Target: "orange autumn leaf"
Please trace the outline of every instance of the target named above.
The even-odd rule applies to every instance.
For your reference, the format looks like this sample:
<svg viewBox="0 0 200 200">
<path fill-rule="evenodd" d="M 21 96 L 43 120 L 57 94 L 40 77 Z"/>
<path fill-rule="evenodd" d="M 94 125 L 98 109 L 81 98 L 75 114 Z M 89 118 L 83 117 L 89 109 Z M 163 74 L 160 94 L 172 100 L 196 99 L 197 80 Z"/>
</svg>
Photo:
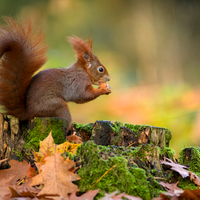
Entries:
<svg viewBox="0 0 200 200">
<path fill-rule="evenodd" d="M 70 152 L 70 153 L 75 155 L 78 147 L 79 145 L 80 147 L 81 143 L 77 144 L 71 143 L 68 141 L 67 141 L 62 144 L 56 146 L 56 152 L 63 153 L 66 151 Z"/>
<path fill-rule="evenodd" d="M 52 130 L 47 137 L 42 141 L 40 141 L 40 145 L 39 152 L 34 152 L 34 156 L 36 160 L 36 162 L 41 162 L 43 161 L 45 157 L 54 155 L 55 151 L 55 146 L 56 146 L 54 142 L 54 140 L 52 136 Z"/>
<path fill-rule="evenodd" d="M 28 180 L 37 175 L 37 173 L 34 167 L 31 167 L 30 162 L 29 165 L 28 171 L 26 177 L 27 181 Z"/>
<path fill-rule="evenodd" d="M 76 163 L 70 160 L 64 160 L 60 153 L 56 153 L 52 156 L 47 157 L 43 160 L 45 160 L 45 164 L 41 166 L 39 166 L 39 170 L 41 172 L 36 176 L 32 178 L 31 186 L 39 185 L 43 184 L 44 186 L 37 196 L 48 195 L 59 195 L 64 197 L 68 197 L 68 194 L 74 192 L 72 191 L 77 191 L 78 187 L 71 182 L 75 181 L 80 179 L 78 175 L 73 173 L 69 171 L 75 164 Z"/>
</svg>

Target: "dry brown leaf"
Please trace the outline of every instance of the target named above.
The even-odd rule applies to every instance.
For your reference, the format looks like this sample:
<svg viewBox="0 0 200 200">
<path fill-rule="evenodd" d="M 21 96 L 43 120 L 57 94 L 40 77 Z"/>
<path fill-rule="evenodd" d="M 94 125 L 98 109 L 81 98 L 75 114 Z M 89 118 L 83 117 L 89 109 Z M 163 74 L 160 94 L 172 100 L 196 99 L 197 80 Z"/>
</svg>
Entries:
<svg viewBox="0 0 200 200">
<path fill-rule="evenodd" d="M 185 190 L 184 191 L 181 195 L 180 193 L 180 197 L 179 195 L 178 199 L 183 200 L 187 199 L 190 200 L 199 200 L 200 198 L 200 189 L 191 190 L 187 189 Z"/>
<path fill-rule="evenodd" d="M 113 200 L 123 200 L 122 197 L 124 197 L 128 199 L 129 200 L 143 200 L 139 197 L 135 197 L 130 195 L 128 195 L 124 193 L 121 194 L 113 196 L 112 197 Z"/>
<path fill-rule="evenodd" d="M 73 193 L 69 196 L 69 200 L 93 200 L 95 196 L 96 196 L 100 189 L 96 189 L 98 190 L 91 190 L 80 196 L 76 196 L 76 191 L 72 192 Z"/>
<path fill-rule="evenodd" d="M 189 176 L 191 181 L 192 181 L 198 186 L 200 186 L 200 180 L 198 176 L 191 172 L 189 172 Z"/>
<path fill-rule="evenodd" d="M 160 182 L 160 185 L 164 187 L 168 192 L 166 193 L 162 193 L 169 196 L 174 196 L 172 197 L 178 196 L 182 193 L 184 192 L 181 188 L 177 187 L 178 183 L 178 182 L 170 184 L 171 183 Z"/>
<path fill-rule="evenodd" d="M 71 169 L 74 165 L 76 163 L 70 160 L 64 160 L 60 153 L 55 153 L 53 156 L 45 158 L 45 164 L 41 166 L 39 170 L 41 172 L 36 176 L 32 178 L 31 186 L 43 184 L 44 185 L 43 189 L 39 192 L 37 196 L 46 195 L 59 195 L 64 197 L 68 197 L 68 194 L 74 192 L 72 191 L 77 191 L 78 187 L 71 182 L 80 179 L 78 175 L 71 172 L 68 170 Z"/>
<path fill-rule="evenodd" d="M 9 178 L 5 178 L 1 179 L 0 184 L 0 199 L 7 200 L 9 200 L 11 195 L 11 193 L 9 187 L 8 188 L 10 180 L 13 179 L 14 176 L 13 176 Z"/>
<path fill-rule="evenodd" d="M 80 143 L 82 143 L 82 138 L 76 135 L 69 135 L 71 136 L 67 136 L 66 138 L 69 142 L 73 142 L 77 144 Z"/>
<path fill-rule="evenodd" d="M 8 169 L 0 170 L 0 180 L 4 179 L 4 178 L 8 180 L 9 179 L 8 185 L 9 184 L 13 185 L 16 184 L 17 180 L 20 179 L 20 180 L 24 178 L 26 176 L 28 169 L 28 163 L 24 160 L 23 162 L 19 162 L 14 160 L 10 160 L 12 161 L 9 161 L 9 164 L 12 166 Z M 9 178 L 12 177 L 11 179 Z"/>
<path fill-rule="evenodd" d="M 161 162 L 161 163 L 167 165 L 171 166 L 171 169 L 177 172 L 184 178 L 189 176 L 191 181 L 192 181 L 198 186 L 200 186 L 200 181 L 199 177 L 192 172 L 191 173 L 190 171 L 183 169 L 188 167 L 178 164 L 174 163 L 173 161 L 167 158 L 166 159 L 170 162 L 162 161 Z"/>
<path fill-rule="evenodd" d="M 167 196 L 168 195 L 162 194 L 160 194 L 160 199 L 158 200 L 169 200 L 172 199 Z M 173 200 L 177 200 L 177 197 L 174 197 Z M 159 198 L 159 197 L 158 196 L 158 198 Z"/>
<path fill-rule="evenodd" d="M 18 197 L 28 197 L 33 198 L 36 196 L 34 194 L 27 190 L 23 190 L 20 192 L 15 189 L 16 188 L 10 187 L 9 186 L 11 193 L 11 198 Z"/>
<path fill-rule="evenodd" d="M 8 188 L 11 187 L 15 189 L 16 190 L 17 188 L 17 192 L 20 192 L 25 191 L 24 189 L 27 184 L 26 182 L 25 184 L 18 186 L 16 185 L 18 179 L 21 179 L 25 177 L 28 170 L 28 163 L 26 163 L 26 161 L 22 163 L 23 162 L 18 162 L 14 160 L 12 161 L 10 161 L 11 167 L 11 168 L 3 170 L 0 170 L 1 177 L 0 188 L 0 197 L 5 200 L 10 199 L 11 193 L 10 189 Z M 17 170 L 19 171 L 14 171 Z M 22 170 L 23 172 L 20 171 Z M 1 172 L 3 171 L 4 173 Z M 21 170 L 20 168 L 21 166 Z M 33 190 L 34 192 L 34 189 Z"/>
<path fill-rule="evenodd" d="M 39 164 L 43 164 L 45 163 L 41 161 L 43 161 L 45 157 L 54 155 L 55 151 L 55 146 L 56 146 L 54 142 L 54 140 L 52 136 L 52 131 L 50 131 L 49 135 L 42 141 L 40 141 L 40 147 L 39 152 L 34 152 L 34 156 L 36 160 L 37 163 L 42 162 Z"/>
<path fill-rule="evenodd" d="M 124 193 L 117 195 L 116 194 L 120 192 L 117 191 L 115 191 L 109 194 L 105 193 L 105 197 L 104 197 L 99 200 L 123 200 L 122 197 L 124 197 L 128 199 L 129 200 L 143 200 L 139 197 L 135 197 L 130 195 L 128 195 Z"/>
<path fill-rule="evenodd" d="M 188 168 L 187 167 L 173 162 L 171 159 L 166 158 L 164 158 L 170 162 L 162 161 L 161 162 L 161 163 L 167 165 L 171 166 L 171 169 L 177 172 L 184 178 L 188 177 L 189 175 L 189 171 L 184 169 L 184 168 Z"/>
<path fill-rule="evenodd" d="M 29 192 L 34 195 L 38 194 L 41 190 L 42 189 L 38 189 L 34 187 L 33 187 L 30 185 L 31 181 L 27 181 L 29 182 L 25 182 L 24 184 L 20 185 L 13 185 L 9 186 L 11 187 L 17 191 L 18 193 Z"/>
<path fill-rule="evenodd" d="M 199 200 L 200 198 L 200 189 L 193 190 L 189 190 L 187 189 L 183 191 L 184 192 L 177 196 L 173 195 L 175 196 L 171 196 L 171 198 L 167 197 L 169 196 L 168 192 L 167 194 L 160 194 L 160 198 L 157 200 L 171 200 L 169 199 L 178 200 Z"/>
</svg>

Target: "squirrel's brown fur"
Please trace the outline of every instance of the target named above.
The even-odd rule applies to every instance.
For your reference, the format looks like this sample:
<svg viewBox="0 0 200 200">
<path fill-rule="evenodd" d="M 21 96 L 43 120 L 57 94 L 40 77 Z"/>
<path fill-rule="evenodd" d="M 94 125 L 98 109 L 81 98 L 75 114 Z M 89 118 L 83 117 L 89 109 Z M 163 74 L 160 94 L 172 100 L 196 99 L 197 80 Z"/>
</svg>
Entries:
<svg viewBox="0 0 200 200">
<path fill-rule="evenodd" d="M 35 72 L 46 62 L 46 56 L 47 46 L 43 44 L 43 37 L 42 33 L 33 34 L 30 20 L 23 24 L 18 23 L 11 18 L 5 16 L 4 21 L 8 24 L 0 27 L 0 105 L 3 105 L 5 110 L 5 114 L 16 116 L 21 120 L 31 119 L 34 117 L 65 117 L 71 124 L 71 116 L 66 102 L 84 103 L 88 101 L 92 100 L 101 95 L 111 93 L 110 89 L 102 84 L 110 80 L 110 77 L 106 69 L 92 52 L 92 41 L 90 38 L 87 43 L 77 37 L 70 37 L 69 40 L 77 55 L 77 61 L 71 66 L 67 68 L 55 69 L 50 69 L 44 70 L 32 77 Z M 92 84 L 100 85 L 98 89 L 93 88 Z"/>
</svg>

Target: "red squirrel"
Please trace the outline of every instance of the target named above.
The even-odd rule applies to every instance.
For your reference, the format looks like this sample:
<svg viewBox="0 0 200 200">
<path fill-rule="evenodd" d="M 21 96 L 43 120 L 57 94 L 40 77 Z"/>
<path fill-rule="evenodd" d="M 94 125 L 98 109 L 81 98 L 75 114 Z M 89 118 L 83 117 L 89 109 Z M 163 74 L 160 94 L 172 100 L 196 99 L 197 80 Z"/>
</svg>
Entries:
<svg viewBox="0 0 200 200">
<path fill-rule="evenodd" d="M 47 46 L 43 44 L 44 37 L 42 33 L 33 34 L 30 20 L 23 24 L 17 22 L 9 17 L 3 17 L 6 24 L 0 27 L 0 105 L 4 105 L 5 114 L 14 116 L 23 121 L 37 117 L 60 117 L 68 119 L 68 129 L 72 120 L 68 106 L 66 102 L 84 103 L 92 100 L 98 97 L 98 96 L 111 93 L 110 88 L 107 83 L 110 79 L 107 69 L 103 66 L 97 57 L 92 53 L 92 40 L 90 39 L 85 42 L 77 37 L 69 37 L 69 41 L 76 52 L 77 61 L 68 68 L 52 69 L 46 69 L 33 76 L 33 74 L 47 61 L 46 56 Z M 99 85 L 99 89 L 95 89 L 92 85 Z"/>
</svg>

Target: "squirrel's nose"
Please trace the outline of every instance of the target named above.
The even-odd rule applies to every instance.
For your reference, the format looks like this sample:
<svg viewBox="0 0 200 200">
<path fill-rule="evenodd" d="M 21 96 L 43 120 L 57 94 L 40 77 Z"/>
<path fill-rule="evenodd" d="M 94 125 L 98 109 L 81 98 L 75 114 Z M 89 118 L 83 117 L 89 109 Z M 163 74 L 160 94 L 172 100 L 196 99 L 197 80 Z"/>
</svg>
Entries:
<svg viewBox="0 0 200 200">
<path fill-rule="evenodd" d="M 110 76 L 107 76 L 107 81 L 110 81 Z"/>
</svg>

